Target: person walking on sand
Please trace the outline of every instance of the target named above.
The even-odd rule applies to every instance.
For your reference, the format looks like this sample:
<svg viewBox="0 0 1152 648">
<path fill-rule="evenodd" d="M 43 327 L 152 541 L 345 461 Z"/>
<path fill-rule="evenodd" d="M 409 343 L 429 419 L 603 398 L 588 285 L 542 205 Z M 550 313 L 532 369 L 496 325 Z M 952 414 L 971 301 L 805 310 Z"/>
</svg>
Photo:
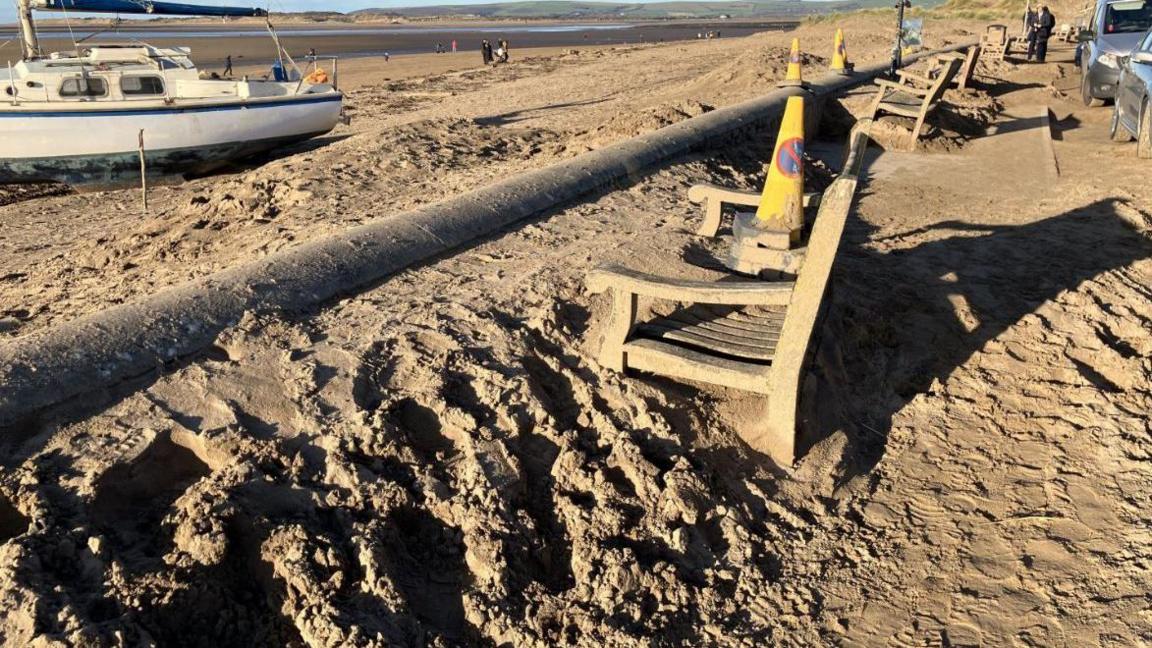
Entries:
<svg viewBox="0 0 1152 648">
<path fill-rule="evenodd" d="M 491 45 L 488 40 L 484 39 L 481 48 L 483 61 L 485 65 L 491 65 L 493 61 L 493 53 Z"/>
<path fill-rule="evenodd" d="M 1046 5 L 1041 7 L 1040 12 L 1037 17 L 1036 24 L 1036 61 L 1043 64 L 1046 60 L 1046 56 L 1048 47 L 1048 42 L 1056 25 L 1055 18 Z"/>
<path fill-rule="evenodd" d="M 232 57 L 230 54 L 226 56 L 225 64 L 225 68 L 222 76 L 229 77 L 233 75 L 233 66 Z"/>
</svg>

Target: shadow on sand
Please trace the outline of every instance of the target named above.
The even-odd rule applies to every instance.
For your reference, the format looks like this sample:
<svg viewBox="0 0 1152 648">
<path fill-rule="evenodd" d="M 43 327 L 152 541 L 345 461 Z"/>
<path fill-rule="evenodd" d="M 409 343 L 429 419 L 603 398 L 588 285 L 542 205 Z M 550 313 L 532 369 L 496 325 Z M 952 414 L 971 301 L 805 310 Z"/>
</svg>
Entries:
<svg viewBox="0 0 1152 648">
<path fill-rule="evenodd" d="M 834 290 L 826 334 L 832 334 L 840 361 L 834 376 L 825 375 L 840 397 L 849 440 L 842 463 L 844 481 L 871 470 L 884 455 L 893 416 L 915 395 L 928 391 L 934 380 L 943 381 L 990 341 L 1064 291 L 1073 290 L 1086 281 L 1152 255 L 1152 243 L 1126 225 L 1110 199 L 1043 220 L 1019 225 L 983 225 L 951 221 L 899 234 L 899 240 L 936 233 L 949 235 L 908 248 L 879 252 L 866 249 L 865 244 L 885 243 L 869 238 L 869 228 L 857 218 L 850 221 L 833 279 Z M 808 449 L 824 435 L 818 429 L 804 446 Z"/>
</svg>

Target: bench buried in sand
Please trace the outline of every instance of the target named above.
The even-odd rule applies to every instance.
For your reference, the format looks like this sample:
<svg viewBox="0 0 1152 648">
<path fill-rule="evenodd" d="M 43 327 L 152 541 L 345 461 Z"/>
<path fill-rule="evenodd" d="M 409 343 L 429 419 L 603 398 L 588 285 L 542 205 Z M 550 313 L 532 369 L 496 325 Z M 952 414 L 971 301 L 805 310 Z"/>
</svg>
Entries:
<svg viewBox="0 0 1152 648">
<path fill-rule="evenodd" d="M 819 210 L 808 236 L 797 248 L 785 242 L 781 249 L 760 248 L 755 255 L 734 249 L 734 255 L 744 255 L 745 272 L 751 255 L 761 277 L 771 272 L 791 280 L 767 281 L 759 279 L 713 282 L 658 277 L 616 266 L 602 266 L 590 275 L 586 285 L 591 293 L 610 293 L 613 301 L 600 354 L 600 363 L 619 372 L 631 369 L 763 394 L 768 397 L 768 418 L 757 430 L 739 430 L 749 446 L 772 457 L 779 465 L 790 466 L 795 458 L 798 406 L 803 373 L 816 339 L 831 271 L 854 196 L 868 134 L 868 121 L 853 133 L 845 169 L 819 200 Z M 637 322 L 640 297 L 681 303 L 685 308 L 647 322 Z M 719 195 L 707 207 L 716 210 L 716 218 L 708 218 L 707 230 L 714 235 L 719 225 Z"/>
</svg>

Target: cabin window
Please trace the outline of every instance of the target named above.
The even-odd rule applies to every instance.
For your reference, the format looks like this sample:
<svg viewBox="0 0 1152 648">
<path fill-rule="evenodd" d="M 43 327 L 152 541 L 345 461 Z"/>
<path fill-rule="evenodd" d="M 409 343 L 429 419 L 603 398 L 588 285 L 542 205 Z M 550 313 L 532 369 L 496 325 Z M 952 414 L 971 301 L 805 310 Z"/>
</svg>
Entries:
<svg viewBox="0 0 1152 648">
<path fill-rule="evenodd" d="M 59 93 L 61 97 L 102 97 L 107 95 L 108 91 L 106 82 L 103 78 L 93 77 L 88 77 L 84 78 L 77 78 L 65 79 L 61 85 Z"/>
<path fill-rule="evenodd" d="M 163 81 L 160 77 L 150 76 L 129 76 L 121 78 L 121 90 L 125 96 L 154 96 L 166 94 Z"/>
</svg>

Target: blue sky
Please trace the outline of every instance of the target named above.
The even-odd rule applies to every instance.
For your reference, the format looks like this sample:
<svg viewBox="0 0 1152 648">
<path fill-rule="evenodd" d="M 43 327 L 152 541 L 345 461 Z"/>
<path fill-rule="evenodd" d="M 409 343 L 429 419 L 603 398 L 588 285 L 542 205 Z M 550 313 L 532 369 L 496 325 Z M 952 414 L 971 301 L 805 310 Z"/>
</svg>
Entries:
<svg viewBox="0 0 1152 648">
<path fill-rule="evenodd" d="M 172 0 L 184 3 L 193 4 L 232 6 L 256 6 L 270 8 L 274 11 L 302 11 L 306 10 L 345 11 L 367 8 L 451 4 L 481 4 L 501 0 L 349 0 L 330 2 L 311 0 Z M 15 17 L 15 0 L 0 0 L 0 23 L 11 23 Z M 643 2 L 646 0 L 629 0 Z"/>
</svg>

